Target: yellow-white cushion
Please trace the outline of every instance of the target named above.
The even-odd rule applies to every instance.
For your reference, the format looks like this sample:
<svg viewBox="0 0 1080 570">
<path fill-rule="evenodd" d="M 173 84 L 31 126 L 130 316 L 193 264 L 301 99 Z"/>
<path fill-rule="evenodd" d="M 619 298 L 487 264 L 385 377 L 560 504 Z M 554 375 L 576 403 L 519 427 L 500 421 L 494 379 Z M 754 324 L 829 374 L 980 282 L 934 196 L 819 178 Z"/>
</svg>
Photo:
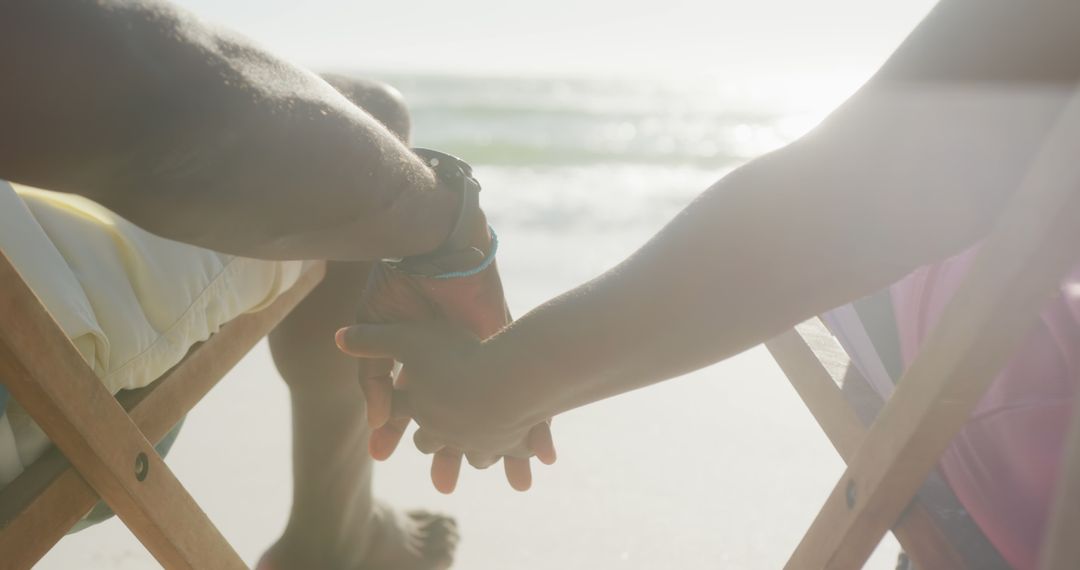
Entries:
<svg viewBox="0 0 1080 570">
<path fill-rule="evenodd" d="M 206 339 L 235 316 L 264 307 L 295 282 L 302 270 L 302 262 L 272 262 L 236 257 L 168 240 L 148 233 L 92 201 L 77 196 L 12 185 L 0 180 L 0 246 L 111 393 L 147 385 L 181 360 L 191 346 Z M 4 485 L 49 446 L 46 437 L 13 400 L 0 420 L 0 486 Z"/>
</svg>

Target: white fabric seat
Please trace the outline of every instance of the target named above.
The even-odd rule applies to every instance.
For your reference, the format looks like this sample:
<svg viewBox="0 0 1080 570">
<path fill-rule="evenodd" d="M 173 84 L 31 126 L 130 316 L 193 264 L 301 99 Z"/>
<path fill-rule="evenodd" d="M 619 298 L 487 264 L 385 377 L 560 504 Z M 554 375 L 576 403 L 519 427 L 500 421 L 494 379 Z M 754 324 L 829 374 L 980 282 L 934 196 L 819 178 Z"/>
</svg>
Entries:
<svg viewBox="0 0 1080 570">
<path fill-rule="evenodd" d="M 0 246 L 111 393 L 146 386 L 180 361 L 195 343 L 205 340 L 235 316 L 263 308 L 295 283 L 303 268 L 303 262 L 272 262 L 236 257 L 168 240 L 148 233 L 92 201 L 77 196 L 12 185 L 0 180 Z M 50 442 L 17 403 L 9 400 L 6 410 L 0 409 L 0 487 L 8 483 L 46 450 Z"/>
</svg>

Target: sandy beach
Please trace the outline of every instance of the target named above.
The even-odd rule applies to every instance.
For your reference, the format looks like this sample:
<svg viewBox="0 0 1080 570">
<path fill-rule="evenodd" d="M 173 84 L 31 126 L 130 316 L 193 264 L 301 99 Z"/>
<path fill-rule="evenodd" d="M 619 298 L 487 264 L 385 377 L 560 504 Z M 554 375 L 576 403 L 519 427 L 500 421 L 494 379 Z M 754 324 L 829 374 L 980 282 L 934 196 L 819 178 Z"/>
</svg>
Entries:
<svg viewBox="0 0 1080 570">
<path fill-rule="evenodd" d="M 665 385 L 560 417 L 554 427 L 561 458 L 554 467 L 538 469 L 533 490 L 523 494 L 508 489 L 498 470 L 466 473 L 456 494 L 443 497 L 429 486 L 424 458 L 412 449 L 403 449 L 378 470 L 377 490 L 394 505 L 436 507 L 457 515 L 464 538 L 456 567 L 467 570 L 544 569 L 779 569 L 840 473 L 842 464 L 765 350 L 758 348 L 721 364 Z M 274 372 L 265 346 L 260 346 L 193 412 L 168 462 L 244 559 L 252 564 L 282 529 L 290 502 L 289 423 L 286 389 Z M 63 540 L 38 566 L 43 569 L 138 569 L 158 567 L 119 521 L 113 520 Z M 893 569 L 898 545 L 889 537 L 866 568 Z"/>
<path fill-rule="evenodd" d="M 841 472 L 842 464 L 765 350 L 760 347 L 698 373 L 558 418 L 554 427 L 561 458 L 554 467 L 537 469 L 533 491 L 523 494 L 509 490 L 499 469 L 466 472 L 456 494 L 444 497 L 430 487 L 425 458 L 407 446 L 378 469 L 377 492 L 393 505 L 442 509 L 457 515 L 464 535 L 456 567 L 467 570 L 544 569 L 779 569 Z M 265 343 L 252 352 L 190 416 L 168 462 L 244 559 L 252 565 L 283 528 L 291 498 L 288 393 L 274 371 Z M 113 520 L 63 540 L 38 566 L 43 569 L 127 570 L 158 567 L 119 521 Z M 866 568 L 893 569 L 898 545 L 888 537 Z"/>
</svg>

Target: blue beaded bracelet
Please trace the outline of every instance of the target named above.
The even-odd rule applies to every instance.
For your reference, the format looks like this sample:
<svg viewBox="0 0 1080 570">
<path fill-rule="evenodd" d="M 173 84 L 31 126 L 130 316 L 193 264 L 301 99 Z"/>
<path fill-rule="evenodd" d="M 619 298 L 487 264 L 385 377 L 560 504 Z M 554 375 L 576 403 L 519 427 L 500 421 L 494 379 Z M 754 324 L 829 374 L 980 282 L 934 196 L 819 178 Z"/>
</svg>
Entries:
<svg viewBox="0 0 1080 570">
<path fill-rule="evenodd" d="M 493 228 L 489 225 L 488 230 L 491 236 L 491 245 L 489 251 L 481 262 L 475 267 L 471 269 L 462 271 L 456 271 L 430 276 L 427 278 L 436 279 L 451 279 L 467 277 L 479 274 L 490 266 L 494 262 L 498 248 L 498 238 L 496 233 Z"/>
</svg>

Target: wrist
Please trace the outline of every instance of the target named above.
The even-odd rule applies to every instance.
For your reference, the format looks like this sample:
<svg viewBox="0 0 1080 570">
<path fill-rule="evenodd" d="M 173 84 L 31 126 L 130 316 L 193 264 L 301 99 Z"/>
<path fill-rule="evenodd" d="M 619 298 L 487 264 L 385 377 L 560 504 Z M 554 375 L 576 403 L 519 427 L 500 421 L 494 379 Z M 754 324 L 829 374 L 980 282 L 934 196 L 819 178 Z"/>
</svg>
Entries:
<svg viewBox="0 0 1080 570">
<path fill-rule="evenodd" d="M 428 257 L 435 258 L 467 249 L 478 240 L 483 240 L 484 236 L 476 233 L 486 233 L 486 224 L 479 206 L 480 183 L 473 177 L 471 166 L 457 157 L 438 151 L 422 148 L 412 148 L 412 152 L 419 157 L 435 178 L 437 192 L 441 192 L 454 196 L 458 207 L 449 228 L 440 244 L 430 252 L 418 257 Z"/>
<path fill-rule="evenodd" d="M 434 178 L 435 183 L 434 192 L 444 197 L 452 197 L 457 207 L 449 220 L 449 228 L 444 230 L 441 240 L 433 247 L 423 252 L 391 261 L 395 267 L 407 273 L 428 277 L 442 274 L 459 272 L 473 267 L 485 258 L 493 244 L 484 215 L 479 206 L 480 183 L 473 177 L 471 167 L 461 159 L 445 153 L 428 149 L 418 148 L 412 150 Z"/>
<path fill-rule="evenodd" d="M 556 405 L 544 382 L 537 382 L 536 367 L 527 365 L 524 359 L 514 353 L 511 343 L 506 342 L 506 332 L 482 343 L 478 351 L 478 376 L 485 379 L 484 391 L 497 405 L 488 407 L 489 420 L 502 431 L 518 431 L 526 429 L 553 416 Z"/>
<path fill-rule="evenodd" d="M 425 254 L 434 250 L 442 244 L 451 230 L 460 202 L 456 195 L 442 190 L 430 170 L 420 164 L 417 174 L 408 178 L 393 201 L 364 216 L 359 220 L 371 241 L 378 243 L 381 237 L 384 245 L 378 248 L 377 258 L 401 258 Z"/>
</svg>

